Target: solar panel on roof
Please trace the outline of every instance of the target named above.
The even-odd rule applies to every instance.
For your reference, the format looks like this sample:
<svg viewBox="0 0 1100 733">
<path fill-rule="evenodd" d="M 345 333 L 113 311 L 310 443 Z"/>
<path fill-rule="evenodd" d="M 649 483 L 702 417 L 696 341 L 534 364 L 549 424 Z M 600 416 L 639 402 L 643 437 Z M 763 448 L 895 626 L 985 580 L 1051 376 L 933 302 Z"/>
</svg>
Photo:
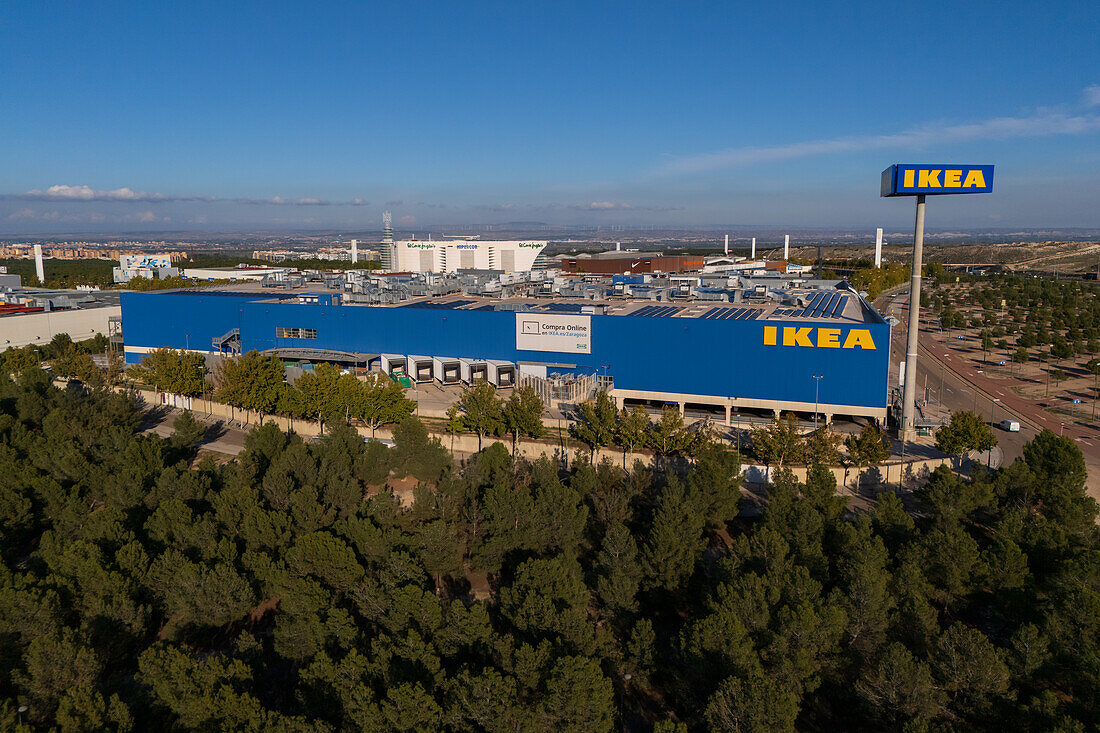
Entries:
<svg viewBox="0 0 1100 733">
<path fill-rule="evenodd" d="M 752 309 L 754 310 L 750 310 L 750 314 L 746 320 L 756 320 L 761 314 L 763 312 L 757 309 Z"/>
<path fill-rule="evenodd" d="M 719 308 L 711 308 L 700 316 L 701 319 L 708 319 L 710 318 L 719 311 L 723 309 Z"/>
<path fill-rule="evenodd" d="M 831 296 L 826 294 L 817 301 L 809 315 L 814 318 L 820 317 L 827 305 Z"/>
<path fill-rule="evenodd" d="M 459 300 L 457 301 L 442 302 L 428 301 L 421 301 L 404 304 L 398 307 L 410 308 L 431 309 L 456 309 L 474 303 L 474 300 Z"/>
<path fill-rule="evenodd" d="M 809 316 L 815 318 L 819 317 L 827 305 L 831 296 L 828 294 L 823 294 L 815 303 L 813 308 Z"/>
<path fill-rule="evenodd" d="M 831 310 L 829 317 L 832 318 L 839 317 L 843 312 L 848 300 L 848 295 L 843 295 L 838 300 Z"/>
</svg>

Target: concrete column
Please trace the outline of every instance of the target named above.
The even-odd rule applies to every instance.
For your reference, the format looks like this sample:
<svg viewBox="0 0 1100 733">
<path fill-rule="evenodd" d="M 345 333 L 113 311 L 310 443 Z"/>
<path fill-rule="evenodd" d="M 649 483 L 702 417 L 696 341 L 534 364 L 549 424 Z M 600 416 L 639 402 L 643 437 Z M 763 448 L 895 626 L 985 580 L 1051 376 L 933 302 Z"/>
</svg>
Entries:
<svg viewBox="0 0 1100 733">
<path fill-rule="evenodd" d="M 789 260 L 789 235 L 785 235 L 784 244 L 784 260 Z"/>
<path fill-rule="evenodd" d="M 777 408 L 773 410 L 773 412 L 775 420 L 779 420 L 781 416 L 781 410 Z"/>
<path fill-rule="evenodd" d="M 678 402 L 677 405 L 679 410 L 679 414 L 683 417 L 685 412 L 685 403 L 683 402 Z"/>
<path fill-rule="evenodd" d="M 756 239 L 757 238 L 753 237 L 751 243 L 751 252 L 750 259 L 755 261 L 756 255 Z"/>
<path fill-rule="evenodd" d="M 824 418 L 825 424 L 826 426 L 830 425 L 833 419 L 833 415 L 830 413 L 824 413 Z"/>
<path fill-rule="evenodd" d="M 732 409 L 731 405 L 725 405 L 725 425 L 730 427 L 731 423 L 731 411 Z"/>
<path fill-rule="evenodd" d="M 612 399 L 613 399 L 617 409 L 622 410 L 624 406 L 624 398 L 619 396 L 612 395 Z"/>
<path fill-rule="evenodd" d="M 882 243 L 883 239 L 883 228 L 877 228 L 876 235 L 876 242 L 874 264 L 875 268 L 880 268 L 881 266 Z"/>
</svg>

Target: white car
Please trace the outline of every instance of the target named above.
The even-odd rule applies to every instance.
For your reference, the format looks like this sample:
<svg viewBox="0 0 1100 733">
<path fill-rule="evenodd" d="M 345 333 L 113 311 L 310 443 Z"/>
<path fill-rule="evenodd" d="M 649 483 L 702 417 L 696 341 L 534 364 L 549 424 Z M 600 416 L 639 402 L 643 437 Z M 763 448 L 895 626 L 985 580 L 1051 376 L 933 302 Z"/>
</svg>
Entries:
<svg viewBox="0 0 1100 733">
<path fill-rule="evenodd" d="M 1020 423 L 1016 421 L 1005 419 L 1007 420 L 1003 420 L 998 424 L 1000 428 L 1008 432 L 1020 432 Z"/>
</svg>

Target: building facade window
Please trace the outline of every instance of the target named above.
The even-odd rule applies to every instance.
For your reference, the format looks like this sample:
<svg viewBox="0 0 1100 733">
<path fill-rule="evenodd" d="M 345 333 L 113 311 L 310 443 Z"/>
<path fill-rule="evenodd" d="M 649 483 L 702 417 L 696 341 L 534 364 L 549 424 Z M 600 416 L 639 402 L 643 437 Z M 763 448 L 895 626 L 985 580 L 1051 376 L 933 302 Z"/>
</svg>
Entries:
<svg viewBox="0 0 1100 733">
<path fill-rule="evenodd" d="M 276 338 L 283 338 L 306 339 L 317 339 L 317 329 L 305 328 L 298 328 L 276 327 Z"/>
</svg>

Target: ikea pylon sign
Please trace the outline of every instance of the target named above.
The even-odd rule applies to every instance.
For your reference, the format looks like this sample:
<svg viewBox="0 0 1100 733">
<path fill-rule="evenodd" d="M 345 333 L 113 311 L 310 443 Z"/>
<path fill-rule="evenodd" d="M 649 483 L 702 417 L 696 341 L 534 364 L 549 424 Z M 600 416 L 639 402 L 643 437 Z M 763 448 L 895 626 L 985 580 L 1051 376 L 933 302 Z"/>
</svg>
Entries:
<svg viewBox="0 0 1100 733">
<path fill-rule="evenodd" d="M 981 193 L 992 193 L 993 187 L 994 165 L 924 164 L 894 164 L 883 171 L 881 179 L 881 197 Z"/>
</svg>

